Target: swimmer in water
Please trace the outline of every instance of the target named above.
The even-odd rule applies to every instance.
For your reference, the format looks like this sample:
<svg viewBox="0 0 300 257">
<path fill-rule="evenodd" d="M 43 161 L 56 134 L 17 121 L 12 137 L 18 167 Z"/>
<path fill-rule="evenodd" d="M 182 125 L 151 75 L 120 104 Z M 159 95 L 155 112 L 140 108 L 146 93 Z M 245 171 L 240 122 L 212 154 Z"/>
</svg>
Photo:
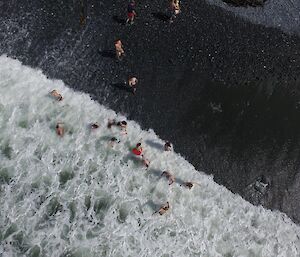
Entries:
<svg viewBox="0 0 300 257">
<path fill-rule="evenodd" d="M 108 122 L 107 126 L 110 130 L 112 126 L 116 125 L 116 121 L 114 118 L 113 120 L 109 119 Z"/>
<path fill-rule="evenodd" d="M 189 189 L 192 189 L 195 184 L 200 185 L 198 183 L 194 182 L 185 182 L 179 186 L 183 186 Z"/>
<path fill-rule="evenodd" d="M 137 143 L 135 149 L 134 147 L 132 151 L 133 153 L 134 154 L 140 156 L 144 157 L 143 156 L 143 149 L 141 145 L 141 143 Z"/>
<path fill-rule="evenodd" d="M 112 126 L 116 126 L 120 128 L 123 134 L 127 134 L 127 122 L 125 120 L 117 122 L 115 119 L 111 120 L 109 118 L 107 126 L 110 130 Z"/>
<path fill-rule="evenodd" d="M 63 99 L 62 95 L 56 90 L 52 90 L 50 93 L 51 96 L 53 97 L 58 101 L 62 101 Z"/>
<path fill-rule="evenodd" d="M 98 126 L 100 126 L 98 122 L 94 122 L 96 123 L 92 123 L 91 126 L 92 129 L 96 129 L 100 127 Z"/>
<path fill-rule="evenodd" d="M 164 150 L 167 151 L 171 151 L 172 150 L 172 146 L 170 142 L 168 141 L 167 140 L 164 146 Z"/>
<path fill-rule="evenodd" d="M 120 143 L 120 142 L 116 137 L 112 137 L 109 141 L 110 148 L 111 146 L 113 148 L 116 143 Z"/>
<path fill-rule="evenodd" d="M 159 213 L 161 215 L 165 214 L 168 210 L 169 210 L 170 206 L 168 201 L 167 203 L 161 206 L 159 210 L 153 213 L 153 215 L 157 213 Z"/>
<path fill-rule="evenodd" d="M 161 176 L 165 176 L 168 180 L 169 181 L 169 185 L 173 184 L 175 182 L 175 178 L 173 174 L 172 174 L 168 171 L 164 171 L 161 175 Z"/>
<path fill-rule="evenodd" d="M 148 169 L 150 165 L 150 161 L 143 156 L 142 157 L 142 161 L 143 165 L 147 168 L 145 169 Z"/>
<path fill-rule="evenodd" d="M 119 121 L 121 122 L 117 122 L 116 125 L 122 128 L 127 128 L 127 122 L 125 121 Z"/>
<path fill-rule="evenodd" d="M 62 122 L 58 122 L 56 126 L 56 132 L 58 136 L 63 137 L 64 133 L 64 127 Z"/>
</svg>

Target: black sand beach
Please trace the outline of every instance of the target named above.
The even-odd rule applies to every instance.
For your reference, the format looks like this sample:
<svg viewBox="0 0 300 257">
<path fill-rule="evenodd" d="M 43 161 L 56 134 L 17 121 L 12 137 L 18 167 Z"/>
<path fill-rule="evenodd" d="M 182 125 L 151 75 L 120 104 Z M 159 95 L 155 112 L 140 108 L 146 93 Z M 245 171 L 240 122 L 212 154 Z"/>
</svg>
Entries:
<svg viewBox="0 0 300 257">
<path fill-rule="evenodd" d="M 198 169 L 214 176 L 215 181 L 255 204 L 261 204 L 267 208 L 283 211 L 296 222 L 300 223 L 300 153 L 299 149 L 300 123 L 300 37 L 283 34 L 279 30 L 251 24 L 216 7 L 194 0 L 182 3 L 182 12 L 172 25 L 166 19 L 167 0 L 164 6 L 159 0 L 137 2 L 138 17 L 132 26 L 124 26 L 127 1 L 58 1 L 54 4 L 44 0 L 27 3 L 9 0 L 1 4 L 0 52 L 9 56 L 17 58 L 27 65 L 40 68 L 51 78 L 61 79 L 72 88 L 88 93 L 97 101 L 139 122 L 144 129 L 151 128 L 162 138 L 171 141 L 175 147 L 175 151 L 180 153 Z M 136 96 L 118 86 L 131 75 L 136 75 L 139 80 Z M 113 42 L 120 37 L 127 53 L 123 61 L 115 61 L 113 50 Z M 86 16 L 86 24 L 80 25 L 80 15 Z M 268 185 L 265 191 L 260 188 L 262 184 Z"/>
</svg>

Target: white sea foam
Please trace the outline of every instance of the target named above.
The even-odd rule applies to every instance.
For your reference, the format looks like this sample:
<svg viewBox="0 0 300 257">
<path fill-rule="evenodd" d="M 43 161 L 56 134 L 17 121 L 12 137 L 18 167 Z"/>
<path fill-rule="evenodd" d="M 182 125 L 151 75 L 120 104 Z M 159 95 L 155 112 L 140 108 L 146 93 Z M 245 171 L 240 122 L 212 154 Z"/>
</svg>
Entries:
<svg viewBox="0 0 300 257">
<path fill-rule="evenodd" d="M 63 82 L 48 79 L 39 71 L 24 66 L 18 61 L 2 56 L 0 60 L 0 197 L 0 256 L 98 256 L 138 257 L 149 256 L 178 257 L 182 256 L 221 257 L 275 256 L 288 257 L 300 256 L 300 229 L 284 214 L 253 206 L 225 188 L 216 184 L 211 177 L 195 170 L 193 166 L 176 153 L 162 151 L 163 143 L 152 130 L 144 131 L 133 121 L 128 122 L 128 136 L 121 136 L 117 129 L 110 130 L 105 126 L 108 118 L 124 118 L 91 100 L 87 94 L 76 92 L 64 86 Z M 147 172 L 139 160 L 135 160 L 129 154 L 131 147 L 143 137 L 145 154 L 151 161 L 151 166 Z M 169 187 L 166 180 L 160 177 L 160 172 L 167 169 L 172 170 L 179 181 Z M 66 127 L 66 135 L 60 139 L 55 132 L 56 121 L 63 121 Z M 48 92 L 55 88 L 60 91 L 65 99 L 59 103 L 48 96 Z M 170 201 L 170 211 L 164 215 L 153 214 L 161 204 Z M 195 181 L 199 183 L 191 191 L 178 185 L 180 181 Z M 112 149 L 107 144 L 108 139 L 113 136 L 120 138 L 121 142 Z M 97 121 L 102 125 L 97 131 L 90 131 L 88 124 Z"/>
</svg>

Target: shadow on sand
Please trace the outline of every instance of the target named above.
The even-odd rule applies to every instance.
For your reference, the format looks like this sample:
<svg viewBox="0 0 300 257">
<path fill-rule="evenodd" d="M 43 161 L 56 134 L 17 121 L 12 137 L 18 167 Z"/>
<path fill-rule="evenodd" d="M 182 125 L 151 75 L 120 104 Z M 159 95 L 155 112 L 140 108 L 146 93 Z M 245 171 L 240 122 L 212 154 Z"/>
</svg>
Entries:
<svg viewBox="0 0 300 257">
<path fill-rule="evenodd" d="M 170 16 L 165 13 L 161 12 L 154 12 L 156 13 L 152 13 L 152 15 L 153 17 L 162 21 L 166 22 L 170 20 Z"/>
<path fill-rule="evenodd" d="M 112 50 L 99 50 L 100 55 L 105 58 L 117 59 L 116 58 L 116 53 Z"/>
<path fill-rule="evenodd" d="M 113 21 L 114 21 L 119 24 L 122 25 L 126 25 L 126 19 L 120 18 L 119 16 L 115 15 L 112 17 Z"/>
<path fill-rule="evenodd" d="M 133 94 L 133 92 L 132 88 L 130 88 L 127 84 L 123 82 L 118 82 L 120 83 L 112 83 L 111 86 L 119 90 L 125 91 L 129 93 Z"/>
</svg>

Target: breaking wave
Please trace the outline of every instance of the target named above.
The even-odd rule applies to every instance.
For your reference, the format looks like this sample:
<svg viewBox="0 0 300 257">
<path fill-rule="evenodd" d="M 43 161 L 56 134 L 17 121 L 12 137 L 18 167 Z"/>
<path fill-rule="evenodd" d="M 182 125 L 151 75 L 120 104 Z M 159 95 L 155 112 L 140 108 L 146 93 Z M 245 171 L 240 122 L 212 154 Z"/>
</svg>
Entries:
<svg viewBox="0 0 300 257">
<path fill-rule="evenodd" d="M 64 85 L 62 81 L 49 80 L 42 72 L 22 65 L 19 61 L 1 55 L 0 60 L 0 211 L 0 255 L 5 257 L 10 256 L 107 256 L 133 257 L 156 256 L 168 257 L 193 256 L 210 257 L 299 256 L 300 230 L 285 214 L 254 206 L 213 181 L 212 177 L 198 171 L 178 154 L 163 151 L 163 142 L 152 130 L 144 131 L 133 121 L 128 121 L 128 135 L 123 135 L 116 129 L 109 130 L 106 125 L 109 118 L 126 119 L 90 99 L 89 95 L 71 90 Z M 145 154 L 152 163 L 147 171 L 139 159 L 132 158 L 129 151 L 142 138 Z M 176 182 L 170 186 L 166 180 L 160 176 L 163 170 L 171 170 L 176 176 Z M 64 97 L 64 101 L 58 102 L 48 96 L 49 91 L 55 88 L 60 91 Z M 62 139 L 55 134 L 55 126 L 58 121 L 64 122 L 66 131 Z M 164 215 L 153 214 L 165 202 L 170 201 L 170 210 Z M 193 181 L 198 183 L 190 190 L 179 185 L 184 181 Z M 121 141 L 113 147 L 109 146 L 108 141 L 113 135 Z M 98 121 L 100 128 L 94 131 L 89 130 L 89 123 Z"/>
</svg>

